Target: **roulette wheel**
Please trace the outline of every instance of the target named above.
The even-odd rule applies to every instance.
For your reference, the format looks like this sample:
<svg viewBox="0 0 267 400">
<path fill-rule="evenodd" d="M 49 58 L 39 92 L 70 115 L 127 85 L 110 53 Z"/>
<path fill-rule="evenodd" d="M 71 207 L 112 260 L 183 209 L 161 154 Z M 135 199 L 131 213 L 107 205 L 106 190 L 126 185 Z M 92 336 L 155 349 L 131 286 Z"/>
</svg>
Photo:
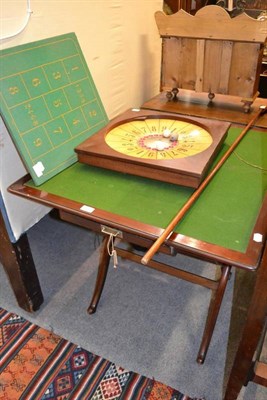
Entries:
<svg viewBox="0 0 267 400">
<path fill-rule="evenodd" d="M 108 169 L 190 187 L 198 187 L 224 141 L 230 124 L 226 122 L 193 117 L 189 118 L 175 114 L 146 110 L 132 109 L 115 118 L 103 128 L 75 148 L 80 162 Z"/>
</svg>

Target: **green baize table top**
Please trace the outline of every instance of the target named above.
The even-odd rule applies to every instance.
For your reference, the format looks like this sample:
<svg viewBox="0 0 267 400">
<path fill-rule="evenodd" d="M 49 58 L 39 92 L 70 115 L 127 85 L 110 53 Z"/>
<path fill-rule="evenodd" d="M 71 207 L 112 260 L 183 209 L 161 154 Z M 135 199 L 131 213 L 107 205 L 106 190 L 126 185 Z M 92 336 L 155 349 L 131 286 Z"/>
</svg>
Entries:
<svg viewBox="0 0 267 400">
<path fill-rule="evenodd" d="M 223 247 L 245 253 L 251 233 L 256 221 L 267 187 L 267 132 L 251 130 L 246 135 L 188 212 L 176 227 L 174 232 Z M 194 189 L 125 174 L 77 163 L 73 165 L 41 185 L 37 189 L 78 202 L 91 207 L 103 210 L 161 228 L 165 228 L 194 191 Z M 231 127 L 224 144 L 215 162 L 223 155 L 241 131 L 241 129 Z M 35 187 L 31 180 L 27 185 Z"/>
</svg>

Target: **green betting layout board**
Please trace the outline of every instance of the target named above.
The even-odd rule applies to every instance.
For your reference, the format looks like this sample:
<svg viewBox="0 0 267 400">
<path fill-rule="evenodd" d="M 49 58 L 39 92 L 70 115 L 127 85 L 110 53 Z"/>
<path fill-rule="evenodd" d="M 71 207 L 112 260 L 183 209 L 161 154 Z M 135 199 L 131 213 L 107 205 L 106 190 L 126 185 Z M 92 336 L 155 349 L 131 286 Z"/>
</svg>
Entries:
<svg viewBox="0 0 267 400">
<path fill-rule="evenodd" d="M 16 146 L 35 184 L 39 185 L 58 173 L 76 161 L 77 157 L 74 149 L 77 145 L 107 124 L 108 120 L 74 32 L 59 36 L 7 49 L 0 52 L 0 96 L 1 114 Z"/>
</svg>

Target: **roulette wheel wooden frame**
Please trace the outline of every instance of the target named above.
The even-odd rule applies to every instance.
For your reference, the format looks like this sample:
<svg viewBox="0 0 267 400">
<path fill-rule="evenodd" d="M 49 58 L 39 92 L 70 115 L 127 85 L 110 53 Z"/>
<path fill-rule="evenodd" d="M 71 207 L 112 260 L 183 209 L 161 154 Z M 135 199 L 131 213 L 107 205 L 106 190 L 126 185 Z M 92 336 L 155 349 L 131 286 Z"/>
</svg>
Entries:
<svg viewBox="0 0 267 400">
<path fill-rule="evenodd" d="M 79 161 L 83 163 L 117 171 L 190 187 L 198 187 L 224 141 L 230 124 L 226 122 L 194 117 L 187 117 L 180 115 L 149 110 L 129 110 L 114 119 L 103 128 L 75 148 Z M 174 130 L 178 135 L 177 140 L 170 141 L 166 146 L 167 139 L 163 137 L 166 124 L 170 127 L 170 132 L 174 126 Z M 210 138 L 209 144 L 203 146 L 203 136 L 205 141 Z M 143 144 L 152 140 L 152 146 Z M 150 138 L 155 134 L 155 142 Z M 121 145 L 125 140 L 125 148 Z M 182 136 L 186 140 L 180 139 Z"/>
</svg>

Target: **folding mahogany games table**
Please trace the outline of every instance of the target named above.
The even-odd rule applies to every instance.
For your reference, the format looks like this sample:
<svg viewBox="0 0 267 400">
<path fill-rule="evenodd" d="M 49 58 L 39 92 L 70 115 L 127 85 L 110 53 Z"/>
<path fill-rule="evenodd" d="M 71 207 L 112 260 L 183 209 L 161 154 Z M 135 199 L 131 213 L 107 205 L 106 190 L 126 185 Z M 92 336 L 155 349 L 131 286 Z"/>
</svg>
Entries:
<svg viewBox="0 0 267 400">
<path fill-rule="evenodd" d="M 266 243 L 267 223 L 267 140 L 265 115 L 259 119 L 259 125 L 248 132 L 233 154 L 228 159 L 198 199 L 162 246 L 159 251 L 174 257 L 177 252 L 215 263 L 214 266 L 220 265 L 221 275 L 217 282 L 170 266 L 152 259 L 147 266 L 206 287 L 214 291 L 211 302 L 197 360 L 201 363 L 204 362 L 231 269 L 235 267 L 255 272 L 261 265 L 262 255 Z M 28 175 L 12 185 L 9 190 L 15 194 L 58 209 L 61 219 L 90 229 L 103 235 L 103 242 L 96 285 L 88 311 L 95 312 L 103 289 L 110 258 L 110 249 L 107 244 L 114 239 L 148 248 L 162 232 L 172 218 L 193 193 L 194 189 L 86 165 L 77 162 L 43 184 L 36 187 Z M 241 124 L 231 126 L 222 148 L 214 163 L 218 162 L 242 129 Z M 127 251 L 122 248 L 117 248 L 117 255 L 138 262 L 142 261 L 139 253 Z M 247 115 L 233 108 L 230 113 L 221 114 L 222 119 L 234 114 L 239 122 L 246 121 Z M 177 102 L 176 111 L 191 114 L 194 108 L 190 107 L 190 103 Z M 153 103 L 155 108 L 161 108 L 162 98 L 159 97 L 144 105 L 146 109 Z M 209 108 L 203 106 L 204 114 L 210 112 Z M 164 101 L 164 108 L 174 108 Z M 221 109 L 214 107 L 214 116 Z"/>
<path fill-rule="evenodd" d="M 254 272 L 267 268 L 266 259 L 263 255 L 266 250 L 267 218 L 267 114 L 257 120 L 255 125 L 245 136 L 158 250 L 166 255 L 164 263 L 156 256 L 147 262 L 147 266 L 168 274 L 205 287 L 213 291 L 197 359 L 198 363 L 204 363 L 232 267 Z M 44 182 L 39 162 L 30 167 L 40 174 L 39 182 L 33 181 L 28 175 L 11 185 L 9 192 L 57 209 L 61 219 L 89 229 L 103 235 L 103 241 L 95 287 L 88 310 L 89 314 L 96 311 L 104 285 L 111 256 L 117 255 L 141 264 L 142 257 L 136 248 L 149 249 L 194 192 L 194 188 L 134 175 L 77 162 L 59 167 L 56 175 Z M 228 32 L 224 27 L 214 39 L 199 37 L 194 45 L 197 68 L 193 71 L 193 62 L 185 62 L 180 65 L 178 56 L 173 60 L 173 55 L 184 49 L 184 38 L 177 39 L 172 16 L 168 19 L 169 27 L 160 13 L 160 33 L 164 40 L 163 53 L 164 59 L 161 87 L 164 91 L 171 89 L 168 98 L 163 92 L 143 105 L 141 109 L 155 113 L 172 113 L 174 118 L 197 117 L 232 123 L 228 134 L 215 158 L 209 166 L 210 170 L 219 162 L 262 104 L 267 104 L 254 93 L 258 81 L 251 77 L 251 70 L 257 75 L 258 59 L 246 57 L 246 63 L 252 61 L 243 75 L 245 61 L 236 55 L 241 46 L 227 43 L 233 38 L 221 36 Z M 59 105 L 58 98 L 54 98 L 54 91 L 67 97 L 63 114 L 53 116 L 52 121 L 45 121 L 45 129 L 56 139 L 58 117 L 63 118 L 66 133 L 74 131 L 73 146 L 70 150 L 77 146 L 81 128 L 87 124 L 95 132 L 105 126 L 107 119 L 98 96 L 84 65 L 83 59 L 75 44 L 72 55 L 65 58 L 62 73 L 68 72 L 60 88 L 54 87 L 52 95 L 45 92 L 37 95 L 50 100 L 51 109 L 56 113 Z M 174 257 L 178 252 L 213 264 L 221 269 L 220 278 L 214 280 L 171 266 L 167 257 Z M 250 34 L 251 48 L 242 36 L 245 55 L 248 48 L 259 56 L 265 37 L 263 33 L 253 21 Z M 204 19 L 211 14 L 214 18 L 208 18 L 217 26 L 225 26 L 213 20 L 218 13 L 220 18 L 222 11 L 217 7 L 200 12 Z M 217 72 L 232 57 L 235 68 L 223 69 L 221 78 Z M 21 113 L 21 106 L 12 103 L 10 122 L 17 116 L 12 109 Z M 51 72 L 51 82 L 58 86 L 58 75 L 48 67 L 47 73 Z M 134 244 L 133 250 L 128 250 L 118 242 Z M 240 96 L 248 104 L 244 113 L 240 104 Z M 191 55 L 192 38 L 188 39 L 187 54 Z M 196 82 L 196 88 L 185 87 L 186 83 Z M 97 105 L 97 112 L 88 107 L 88 103 Z M 217 93 L 239 97 L 230 99 Z M 232 24 L 225 12 L 222 17 Z M 187 31 L 188 24 L 186 20 L 183 25 Z M 215 93 L 217 99 L 209 103 Z M 210 91 L 211 77 L 214 88 Z M 259 37 L 255 43 L 255 31 Z M 208 50 L 204 49 L 204 38 Z M 69 110 L 69 104 L 73 105 L 73 110 Z M 184 94 L 183 87 L 189 90 Z M 205 26 L 196 22 L 196 26 Z M 210 56 L 213 50 L 216 56 Z M 217 57 L 220 52 L 222 60 Z M 48 161 L 53 162 L 52 155 Z M 218 69 L 214 68 L 214 60 Z M 235 399 L 229 396 L 227 400 Z"/>
</svg>

